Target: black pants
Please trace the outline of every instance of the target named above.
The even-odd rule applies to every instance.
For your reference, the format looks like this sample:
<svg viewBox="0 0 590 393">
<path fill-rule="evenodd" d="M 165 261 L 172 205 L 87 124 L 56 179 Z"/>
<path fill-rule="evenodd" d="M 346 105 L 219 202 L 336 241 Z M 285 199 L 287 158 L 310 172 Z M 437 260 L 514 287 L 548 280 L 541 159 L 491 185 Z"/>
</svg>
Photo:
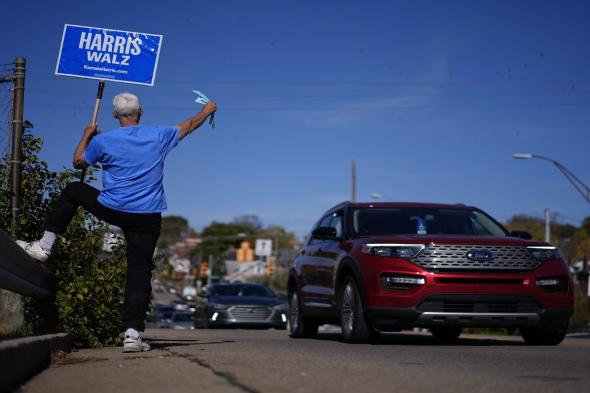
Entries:
<svg viewBox="0 0 590 393">
<path fill-rule="evenodd" d="M 144 322 L 146 312 L 149 306 L 151 291 L 151 273 L 154 267 L 153 256 L 160 232 L 161 226 L 161 213 L 145 214 L 128 213 L 114 210 L 101 205 L 97 200 L 100 191 L 84 183 L 76 182 L 68 184 L 63 191 L 57 204 L 51 213 L 45 229 L 58 234 L 63 234 L 76 212 L 77 208 L 81 206 L 96 217 L 108 223 L 119 227 L 123 230 L 127 246 L 127 278 L 123 309 L 123 324 L 125 328 L 133 328 L 139 331 L 143 331 L 145 327 Z"/>
</svg>

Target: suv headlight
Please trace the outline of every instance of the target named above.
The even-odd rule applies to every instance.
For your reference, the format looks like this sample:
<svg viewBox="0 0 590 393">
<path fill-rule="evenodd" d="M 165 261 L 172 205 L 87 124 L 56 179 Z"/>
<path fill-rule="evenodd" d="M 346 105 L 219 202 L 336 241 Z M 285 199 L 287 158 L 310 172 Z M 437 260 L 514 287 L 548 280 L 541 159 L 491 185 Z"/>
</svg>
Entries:
<svg viewBox="0 0 590 393">
<path fill-rule="evenodd" d="M 394 257 L 410 259 L 415 257 L 425 248 L 425 244 L 363 244 L 361 251 L 363 254 L 387 257 Z"/>
<path fill-rule="evenodd" d="M 276 305 L 272 307 L 274 310 L 281 311 L 286 311 L 287 309 L 287 305 L 283 303 Z"/>
<path fill-rule="evenodd" d="M 211 304 L 212 307 L 217 310 L 224 310 L 230 307 L 229 306 L 228 304 L 217 303 L 213 303 L 215 304 Z"/>
<path fill-rule="evenodd" d="M 526 248 L 536 260 L 543 261 L 552 260 L 561 258 L 561 254 L 558 248 L 553 246 L 530 246 Z"/>
</svg>

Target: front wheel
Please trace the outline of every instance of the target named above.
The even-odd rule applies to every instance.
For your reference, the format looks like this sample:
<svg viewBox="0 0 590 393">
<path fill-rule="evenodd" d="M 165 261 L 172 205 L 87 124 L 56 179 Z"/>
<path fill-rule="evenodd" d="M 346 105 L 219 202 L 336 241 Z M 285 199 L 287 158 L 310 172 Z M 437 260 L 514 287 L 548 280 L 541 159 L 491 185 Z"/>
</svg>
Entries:
<svg viewBox="0 0 590 393">
<path fill-rule="evenodd" d="M 357 284 L 352 277 L 346 277 L 343 283 L 343 288 L 340 294 L 339 305 L 340 303 L 340 318 L 343 340 L 349 342 L 362 342 L 374 338 L 376 335 L 365 319 L 363 306 Z"/>
<path fill-rule="evenodd" d="M 524 328 L 520 328 L 521 335 L 527 345 L 558 345 L 563 341 L 567 332 L 568 324 L 557 326 L 543 326 Z"/>
<path fill-rule="evenodd" d="M 317 335 L 319 324 L 309 318 L 304 316 L 301 311 L 301 305 L 297 291 L 296 289 L 290 296 L 289 305 L 289 325 L 288 323 L 289 334 L 291 338 L 311 338 Z"/>
</svg>

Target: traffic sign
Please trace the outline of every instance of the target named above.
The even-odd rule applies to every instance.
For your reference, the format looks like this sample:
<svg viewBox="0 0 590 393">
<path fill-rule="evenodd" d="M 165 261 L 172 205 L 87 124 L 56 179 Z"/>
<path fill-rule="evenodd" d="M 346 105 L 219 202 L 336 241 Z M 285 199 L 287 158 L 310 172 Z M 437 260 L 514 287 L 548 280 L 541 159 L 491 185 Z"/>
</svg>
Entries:
<svg viewBox="0 0 590 393">
<path fill-rule="evenodd" d="M 269 257 L 272 253 L 272 240 L 268 239 L 258 239 L 256 240 L 255 251 L 255 255 L 260 256 L 264 256 Z"/>
<path fill-rule="evenodd" d="M 159 35 L 66 24 L 64 30 L 56 67 L 55 75 L 61 75 L 138 84 L 153 86 L 163 36 Z"/>
</svg>

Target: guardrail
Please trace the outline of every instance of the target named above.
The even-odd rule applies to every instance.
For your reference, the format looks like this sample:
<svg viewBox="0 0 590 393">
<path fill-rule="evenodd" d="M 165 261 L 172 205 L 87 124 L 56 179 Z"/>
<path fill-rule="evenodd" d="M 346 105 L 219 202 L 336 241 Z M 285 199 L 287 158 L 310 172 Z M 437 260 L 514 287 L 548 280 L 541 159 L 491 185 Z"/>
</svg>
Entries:
<svg viewBox="0 0 590 393">
<path fill-rule="evenodd" d="M 8 290 L 26 296 L 37 298 L 48 298 L 54 296 L 55 292 L 55 276 L 42 264 L 32 258 L 14 242 L 6 232 L 0 230 L 0 288 Z"/>
</svg>

